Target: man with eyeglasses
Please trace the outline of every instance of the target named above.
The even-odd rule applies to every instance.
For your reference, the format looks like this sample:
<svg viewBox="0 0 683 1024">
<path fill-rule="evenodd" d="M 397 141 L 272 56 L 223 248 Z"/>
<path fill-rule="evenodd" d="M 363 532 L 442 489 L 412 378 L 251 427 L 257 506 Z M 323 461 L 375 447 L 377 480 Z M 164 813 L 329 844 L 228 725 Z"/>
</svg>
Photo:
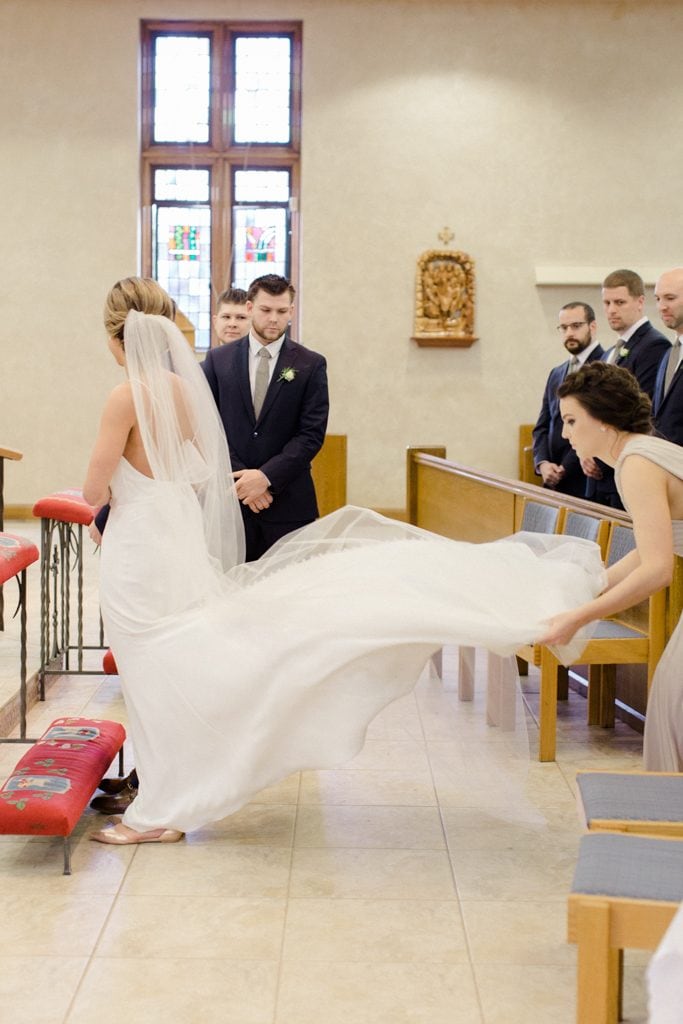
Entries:
<svg viewBox="0 0 683 1024">
<path fill-rule="evenodd" d="M 542 478 L 544 487 L 577 497 L 584 497 L 587 481 L 578 458 L 568 442 L 562 436 L 562 423 L 557 395 L 557 388 L 569 373 L 576 372 L 585 362 L 600 358 L 605 354 L 596 337 L 597 325 L 593 308 L 584 302 L 571 302 L 562 307 L 559 313 L 557 331 L 570 358 L 551 371 L 546 384 L 541 411 L 533 431 L 533 453 L 535 470 Z"/>
<path fill-rule="evenodd" d="M 644 315 L 645 291 L 643 279 L 636 272 L 626 269 L 620 269 L 610 273 L 603 281 L 602 290 L 603 307 L 610 327 L 617 335 L 617 342 L 605 355 L 604 360 L 628 369 L 637 379 L 641 389 L 653 399 L 658 369 L 664 357 L 670 350 L 670 344 L 667 338 L 652 325 L 648 318 Z M 589 459 L 582 462 L 582 468 L 589 478 L 586 497 L 599 503 L 619 509 L 623 508 L 614 479 L 614 470 L 598 460 Z"/>
</svg>

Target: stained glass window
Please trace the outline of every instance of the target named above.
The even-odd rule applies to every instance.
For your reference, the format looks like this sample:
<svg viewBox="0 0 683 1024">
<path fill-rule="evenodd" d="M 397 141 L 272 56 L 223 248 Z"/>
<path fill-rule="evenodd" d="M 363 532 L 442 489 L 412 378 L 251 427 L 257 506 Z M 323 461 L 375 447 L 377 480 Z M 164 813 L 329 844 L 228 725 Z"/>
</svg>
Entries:
<svg viewBox="0 0 683 1024">
<path fill-rule="evenodd" d="M 195 344 L 197 348 L 208 348 L 210 343 L 211 285 L 211 212 L 209 206 L 191 205 L 155 205 L 154 230 L 154 249 L 155 259 L 154 276 L 159 283 L 174 299 L 182 311 L 195 326 Z"/>
<path fill-rule="evenodd" d="M 288 277 L 288 219 L 287 210 L 280 208 L 266 208 L 238 206 L 233 210 L 234 247 L 233 270 L 234 284 L 246 290 L 254 279 L 265 274 L 277 274 Z"/>
<path fill-rule="evenodd" d="M 298 266 L 298 254 L 291 252 L 299 237 L 296 215 L 299 177 L 301 102 L 301 23 L 296 21 L 143 21 L 141 34 L 142 102 L 141 110 L 142 168 L 142 270 L 165 286 L 194 327 L 197 350 L 210 346 L 212 302 L 229 286 L 247 286 L 256 277 L 271 271 L 288 277 Z"/>
<path fill-rule="evenodd" d="M 288 170 L 254 170 L 236 170 L 234 176 L 233 243 L 233 270 L 234 284 L 239 287 L 248 288 L 253 279 L 265 273 L 273 273 L 285 276 L 289 275 L 289 222 L 290 174 Z"/>
<path fill-rule="evenodd" d="M 234 139 L 235 143 L 289 143 L 291 133 L 291 41 L 288 37 L 240 36 L 235 39 L 235 94 Z"/>
<path fill-rule="evenodd" d="M 155 38 L 154 67 L 154 127 L 153 138 L 154 142 L 207 143 L 209 139 L 210 83 L 210 37 L 206 35 L 188 36 L 160 35 Z"/>
</svg>

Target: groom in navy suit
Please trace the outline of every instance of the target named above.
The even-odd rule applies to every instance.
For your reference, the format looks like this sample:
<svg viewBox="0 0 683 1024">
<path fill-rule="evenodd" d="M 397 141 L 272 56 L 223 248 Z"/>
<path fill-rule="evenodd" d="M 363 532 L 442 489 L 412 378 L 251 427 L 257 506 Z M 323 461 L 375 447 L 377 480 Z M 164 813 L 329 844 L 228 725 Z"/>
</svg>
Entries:
<svg viewBox="0 0 683 1024">
<path fill-rule="evenodd" d="M 564 347 L 571 357 L 551 371 L 546 384 L 541 411 L 533 431 L 533 453 L 535 470 L 542 478 L 545 487 L 578 497 L 584 497 L 587 481 L 576 454 L 562 434 L 563 425 L 556 391 L 568 373 L 577 371 L 585 362 L 603 357 L 603 350 L 596 338 L 597 325 L 594 310 L 588 304 L 581 302 L 570 302 L 560 309 L 557 331 L 561 334 Z"/>
<path fill-rule="evenodd" d="M 329 403 L 325 357 L 292 341 L 286 333 L 293 311 L 294 289 L 284 277 L 267 274 L 253 281 L 247 292 L 247 311 L 252 320 L 249 336 L 209 351 L 202 366 L 224 424 L 245 527 L 247 561 L 258 559 L 277 539 L 317 518 L 318 510 L 310 463 L 323 444 L 328 419 Z"/>
</svg>

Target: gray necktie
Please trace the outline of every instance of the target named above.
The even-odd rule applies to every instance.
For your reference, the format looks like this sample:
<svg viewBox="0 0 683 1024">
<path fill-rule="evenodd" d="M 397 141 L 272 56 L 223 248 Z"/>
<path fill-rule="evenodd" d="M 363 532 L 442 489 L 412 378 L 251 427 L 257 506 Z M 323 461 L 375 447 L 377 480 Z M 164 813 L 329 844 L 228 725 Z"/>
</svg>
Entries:
<svg viewBox="0 0 683 1024">
<path fill-rule="evenodd" d="M 675 373 L 678 366 L 681 348 L 681 341 L 678 337 L 672 344 L 671 351 L 669 355 L 665 376 L 664 387 L 663 394 L 667 394 Z"/>
<path fill-rule="evenodd" d="M 567 376 L 572 374 L 576 372 L 579 368 L 580 364 L 578 356 L 572 355 L 569 360 L 569 364 L 567 372 Z"/>
<path fill-rule="evenodd" d="M 256 371 L 253 401 L 255 415 L 257 419 L 261 411 L 269 384 L 269 362 L 271 355 L 265 346 L 262 346 L 258 354 L 258 363 Z"/>
<path fill-rule="evenodd" d="M 610 351 L 606 360 L 605 361 L 611 364 L 616 364 L 620 357 L 619 352 L 621 348 L 624 344 L 623 339 L 619 339 Z"/>
</svg>

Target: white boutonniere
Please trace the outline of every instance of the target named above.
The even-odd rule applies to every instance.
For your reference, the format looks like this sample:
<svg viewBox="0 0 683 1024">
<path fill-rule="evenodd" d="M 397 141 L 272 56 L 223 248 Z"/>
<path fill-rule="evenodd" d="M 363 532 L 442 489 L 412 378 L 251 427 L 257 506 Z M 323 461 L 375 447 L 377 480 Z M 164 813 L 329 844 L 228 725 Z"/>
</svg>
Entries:
<svg viewBox="0 0 683 1024">
<path fill-rule="evenodd" d="M 282 370 L 278 378 L 278 382 L 282 381 L 287 382 L 293 381 L 298 371 L 292 367 L 286 367 L 282 369 Z"/>
<path fill-rule="evenodd" d="M 624 358 L 629 354 L 629 350 L 626 346 L 622 346 L 619 350 L 618 355 L 620 358 Z"/>
</svg>

